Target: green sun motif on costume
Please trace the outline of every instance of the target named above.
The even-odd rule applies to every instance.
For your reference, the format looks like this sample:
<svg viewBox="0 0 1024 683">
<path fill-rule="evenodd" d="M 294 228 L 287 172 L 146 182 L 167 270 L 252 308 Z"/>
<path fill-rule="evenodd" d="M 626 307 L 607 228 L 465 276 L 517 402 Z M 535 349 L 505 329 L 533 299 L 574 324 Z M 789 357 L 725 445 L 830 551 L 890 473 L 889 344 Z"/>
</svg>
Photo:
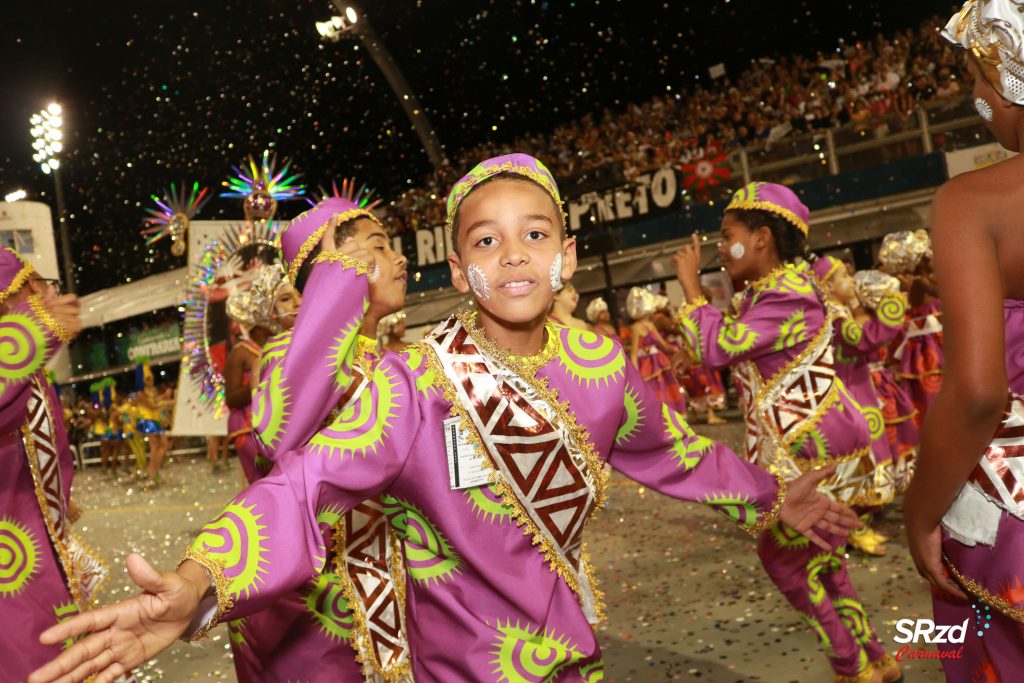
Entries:
<svg viewBox="0 0 1024 683">
<path fill-rule="evenodd" d="M 21 525 L 11 518 L 7 517 L 0 521 L 0 600 L 17 595 L 22 591 L 39 571 L 41 563 L 39 543 L 32 531 L 26 526 Z"/>
<path fill-rule="evenodd" d="M 562 342 L 558 350 L 558 361 L 578 384 L 591 388 L 609 384 L 625 374 L 626 358 L 622 348 L 609 337 L 592 331 L 564 327 L 558 330 Z"/>
<path fill-rule="evenodd" d="M 322 633 L 334 642 L 351 641 L 354 625 L 354 618 L 348 601 L 345 597 L 338 576 L 333 573 L 319 574 L 311 581 L 305 599 L 305 605 L 312 618 L 320 627 Z"/>
<path fill-rule="evenodd" d="M 781 324 L 778 337 L 773 348 L 778 351 L 794 347 L 807 340 L 807 324 L 804 310 L 798 310 L 791 316 Z"/>
<path fill-rule="evenodd" d="M 7 312 L 0 323 L 0 378 L 5 383 L 23 380 L 33 375 L 43 367 L 47 359 L 44 351 L 47 345 L 47 338 L 39 323 L 26 314 L 15 312 Z"/>
<path fill-rule="evenodd" d="M 714 493 L 705 495 L 702 502 L 710 506 L 736 523 L 748 526 L 755 525 L 760 514 L 748 495 L 727 493 Z"/>
<path fill-rule="evenodd" d="M 501 523 L 512 520 L 512 509 L 503 503 L 500 494 L 496 492 L 492 485 L 469 488 L 465 493 L 468 501 L 475 511 L 477 515 L 487 522 L 492 523 Z"/>
<path fill-rule="evenodd" d="M 248 648 L 249 646 L 245 638 L 244 631 L 246 624 L 246 620 L 244 617 L 236 620 L 227 621 L 229 640 L 231 644 L 240 648 Z"/>
<path fill-rule="evenodd" d="M 872 440 L 881 438 L 885 433 L 885 422 L 883 413 L 879 408 L 868 406 L 861 406 L 861 411 L 867 422 Z"/>
<path fill-rule="evenodd" d="M 584 683 L 599 683 L 604 681 L 604 665 L 602 661 L 597 662 L 581 667 L 580 672 Z"/>
<path fill-rule="evenodd" d="M 435 384 L 435 370 L 428 362 L 425 347 L 420 344 L 415 344 L 406 348 L 403 353 L 403 357 L 407 366 L 415 378 L 416 390 L 425 397 L 429 397 L 432 391 L 437 391 Z"/>
<path fill-rule="evenodd" d="M 789 549 L 802 547 L 806 547 L 810 542 L 808 538 L 785 523 L 780 522 L 769 527 L 769 531 L 780 549 Z"/>
<path fill-rule="evenodd" d="M 844 318 L 840 327 L 840 331 L 843 341 L 852 346 L 858 345 L 861 341 L 863 337 L 863 330 L 860 324 L 850 318 Z"/>
<path fill-rule="evenodd" d="M 258 592 L 258 584 L 263 582 L 262 575 L 266 573 L 267 558 L 266 537 L 260 533 L 267 527 L 259 523 L 262 515 L 255 512 L 256 504 L 246 507 L 244 498 L 229 504 L 217 518 L 206 524 L 193 542 L 192 547 L 204 551 L 208 556 L 222 564 L 229 579 L 228 593 L 236 596 L 244 594 L 247 598 L 253 590 Z"/>
<path fill-rule="evenodd" d="M 329 426 L 320 430 L 310 439 L 309 444 L 316 455 L 341 458 L 361 456 L 365 457 L 376 452 L 391 429 L 399 407 L 397 402 L 399 382 L 393 369 L 383 369 L 379 366 L 368 386 L 355 397 Z"/>
<path fill-rule="evenodd" d="M 870 641 L 872 637 L 870 625 L 863 607 L 856 599 L 848 598 L 833 598 L 832 603 L 841 620 L 859 644 L 864 644 Z"/>
<path fill-rule="evenodd" d="M 781 275 L 775 284 L 778 291 L 802 295 L 810 295 L 814 293 L 814 288 L 809 277 L 805 274 L 792 269 L 787 268 Z"/>
<path fill-rule="evenodd" d="M 566 667 L 583 659 L 584 655 L 575 648 L 567 636 L 558 637 L 553 629 L 523 627 L 517 619 L 514 626 L 510 618 L 504 625 L 499 619 L 496 628 L 499 634 L 493 644 L 495 649 L 490 652 L 496 657 L 492 662 L 495 666 L 493 673 L 498 675 L 497 683 L 531 683 L 553 680 L 557 673 Z"/>
<path fill-rule="evenodd" d="M 292 341 L 293 332 L 290 329 L 273 337 L 261 348 L 260 363 L 261 370 L 271 363 L 282 360 L 285 356 Z"/>
<path fill-rule="evenodd" d="M 80 614 L 80 611 L 77 604 L 72 601 L 52 606 L 58 624 L 64 622 Z M 65 650 L 70 647 L 78 640 L 84 638 L 86 633 L 75 638 L 68 638 L 63 641 L 61 649 Z"/>
<path fill-rule="evenodd" d="M 435 524 L 430 521 L 424 513 L 409 502 L 389 496 L 383 499 L 385 513 L 403 544 L 407 572 L 414 581 L 428 588 L 436 584 L 451 581 L 460 570 L 461 559 Z"/>
<path fill-rule="evenodd" d="M 812 557 L 807 566 L 807 572 L 806 587 L 808 591 L 808 595 L 814 605 L 818 605 L 825 598 L 826 592 L 820 576 L 823 573 L 831 573 L 839 570 L 841 562 L 834 553 L 822 553 Z"/>
<path fill-rule="evenodd" d="M 316 520 L 318 524 L 322 524 L 333 528 L 341 519 L 344 513 L 342 509 L 338 506 L 329 504 L 321 508 L 317 511 Z"/>
<path fill-rule="evenodd" d="M 756 343 L 760 335 L 744 323 L 736 321 L 729 325 L 723 326 L 720 330 L 717 341 L 720 348 L 731 356 L 735 356 L 750 350 Z"/>
<path fill-rule="evenodd" d="M 824 653 L 829 657 L 834 656 L 831 640 L 826 632 L 818 620 L 808 615 L 801 612 L 799 615 L 806 625 L 814 631 L 818 638 L 820 646 Z"/>
<path fill-rule="evenodd" d="M 282 438 L 284 425 L 291 412 L 292 400 L 289 392 L 283 381 L 283 368 L 282 364 L 277 364 L 270 373 L 268 378 L 259 383 L 252 401 L 252 423 L 258 431 L 259 438 L 265 444 L 272 447 Z M 266 425 L 261 429 L 257 426 Z"/>
<path fill-rule="evenodd" d="M 328 368 L 333 377 L 336 389 L 340 391 L 347 389 L 352 380 L 352 369 L 354 362 L 354 355 L 358 347 L 356 343 L 359 327 L 358 322 L 350 322 L 341 330 L 340 335 L 335 338 L 328 352 Z"/>
<path fill-rule="evenodd" d="M 698 325 L 688 317 L 681 321 L 681 330 L 692 355 L 694 365 L 701 365 L 703 362 L 703 353 L 700 338 L 700 331 Z"/>
<path fill-rule="evenodd" d="M 830 456 L 830 450 L 827 441 L 822 433 L 817 429 L 809 429 L 799 436 L 799 438 L 791 445 L 790 450 L 794 455 L 799 455 L 806 449 L 811 449 L 804 456 L 808 456 L 812 459 L 821 460 L 827 460 Z"/>
<path fill-rule="evenodd" d="M 708 451 L 715 443 L 711 440 L 696 434 L 689 426 L 684 417 L 662 403 L 662 418 L 666 434 L 672 442 L 671 452 L 683 468 L 688 471 L 696 467 L 704 453 Z"/>
<path fill-rule="evenodd" d="M 640 403 L 639 393 L 632 387 L 627 385 L 624 394 L 624 404 L 625 420 L 616 433 L 615 442 L 616 445 L 621 445 L 629 441 L 640 429 L 643 424 L 644 418 L 644 407 Z"/>
<path fill-rule="evenodd" d="M 907 298 L 902 294 L 890 294 L 882 297 L 876 309 L 876 315 L 878 320 L 883 324 L 889 327 L 901 327 L 905 320 L 907 305 Z"/>
</svg>

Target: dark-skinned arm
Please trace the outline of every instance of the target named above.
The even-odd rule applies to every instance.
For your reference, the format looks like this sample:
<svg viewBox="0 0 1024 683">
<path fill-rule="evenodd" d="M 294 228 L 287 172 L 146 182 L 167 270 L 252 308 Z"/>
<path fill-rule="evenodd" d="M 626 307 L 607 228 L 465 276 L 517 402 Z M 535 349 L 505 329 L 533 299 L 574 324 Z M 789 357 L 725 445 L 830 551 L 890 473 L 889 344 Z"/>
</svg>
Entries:
<svg viewBox="0 0 1024 683">
<path fill-rule="evenodd" d="M 251 384 L 244 381 L 245 372 L 255 370 L 255 359 L 252 353 L 241 346 L 235 346 L 229 355 L 225 365 L 224 377 L 225 381 L 225 402 L 229 408 L 236 410 L 244 409 L 251 403 Z"/>
<path fill-rule="evenodd" d="M 990 207 L 993 203 L 967 176 L 948 182 L 936 195 L 933 210 L 933 237 L 934 265 L 944 312 L 944 372 L 942 390 L 928 411 L 922 432 L 921 451 L 915 477 L 905 500 L 905 516 L 910 549 L 920 572 L 940 588 L 950 593 L 964 595 L 944 574 L 941 561 L 941 529 L 938 524 L 983 453 L 1000 422 L 1007 398 L 1007 380 L 1004 355 L 1003 289 L 999 271 L 996 241 L 991 229 Z"/>
</svg>

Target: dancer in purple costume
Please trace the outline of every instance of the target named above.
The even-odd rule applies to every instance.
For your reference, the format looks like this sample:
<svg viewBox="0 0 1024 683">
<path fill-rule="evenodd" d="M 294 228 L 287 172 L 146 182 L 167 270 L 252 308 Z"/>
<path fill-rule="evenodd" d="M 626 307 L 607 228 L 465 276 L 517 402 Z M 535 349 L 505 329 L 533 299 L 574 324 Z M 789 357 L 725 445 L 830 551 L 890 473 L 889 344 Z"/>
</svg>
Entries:
<svg viewBox="0 0 1024 683">
<path fill-rule="evenodd" d="M 938 644 L 938 648 L 955 656 L 941 659 L 948 681 L 1017 681 L 1024 670 L 1024 382 L 1024 244 L 1021 221 L 1024 210 L 1024 157 L 1017 156 L 991 166 L 950 179 L 936 194 L 933 210 L 934 262 L 943 309 L 948 361 L 940 392 L 925 418 L 918 468 L 905 501 L 905 517 L 910 549 L 919 570 L 933 585 L 934 619 L 938 625 L 968 625 L 964 643 Z M 1024 5 L 1010 0 L 969 0 L 944 29 L 943 36 L 966 49 L 976 106 L 987 127 L 1004 148 L 1018 153 L 1024 145 Z"/>
</svg>

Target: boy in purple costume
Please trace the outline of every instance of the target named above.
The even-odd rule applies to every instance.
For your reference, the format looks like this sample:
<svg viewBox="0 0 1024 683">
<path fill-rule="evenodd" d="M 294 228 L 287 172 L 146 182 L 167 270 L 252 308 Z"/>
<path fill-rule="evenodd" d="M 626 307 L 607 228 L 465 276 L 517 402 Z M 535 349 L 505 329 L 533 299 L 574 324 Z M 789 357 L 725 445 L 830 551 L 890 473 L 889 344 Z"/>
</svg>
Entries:
<svg viewBox="0 0 1024 683">
<path fill-rule="evenodd" d="M 910 550 L 920 572 L 932 583 L 935 620 L 940 625 L 968 624 L 964 642 L 938 645 L 955 656 L 941 660 L 949 681 L 1016 681 L 1024 670 L 1024 438 L 1024 309 L 1024 251 L 1020 219 L 1024 205 L 1024 157 L 1019 156 L 949 180 L 935 195 L 932 227 L 935 270 L 942 302 L 947 361 L 942 386 L 925 419 L 918 468 L 905 500 L 905 517 Z M 1020 2 L 968 0 L 943 30 L 943 37 L 968 49 L 967 66 L 973 77 L 975 104 L 986 125 L 1003 147 L 1016 153 L 1024 149 L 1024 14 Z"/>
<path fill-rule="evenodd" d="M 809 473 L 781 489 L 776 478 L 736 457 L 728 448 L 694 434 L 682 417 L 660 404 L 614 340 L 544 322 L 555 288 L 575 270 L 575 241 L 567 237 L 558 192 L 546 168 L 527 155 L 511 155 L 483 162 L 453 188 L 449 198 L 449 220 L 458 250 L 450 260 L 455 287 L 473 294 L 479 308 L 452 317 L 402 354 L 385 354 L 351 405 L 300 449 L 281 454 L 273 472 L 243 492 L 229 508 L 231 529 L 245 545 L 211 547 L 213 525 L 201 534 L 177 572 L 159 573 L 134 556 L 128 569 L 147 593 L 45 633 L 47 640 L 94 632 L 30 679 L 33 683 L 100 672 L 97 681 L 162 649 L 189 628 L 207 625 L 258 608 L 324 566 L 324 540 L 314 514 L 325 504 L 347 509 L 387 490 L 393 523 L 400 532 L 408 577 L 406 606 L 414 675 L 417 681 L 598 681 L 604 677 L 592 624 L 603 608 L 581 537 L 586 521 L 604 505 L 606 463 L 668 496 L 706 503 L 753 533 L 781 518 L 824 545 L 812 526 L 842 534 L 857 523 L 852 512 L 814 491 L 818 482 L 832 475 L 834 467 Z M 338 358 L 349 358 L 365 299 L 367 270 L 326 244 L 312 270 L 354 296 L 323 314 L 323 333 L 337 340 Z M 573 406 L 587 406 L 587 414 L 573 412 Z M 348 372 L 344 362 L 330 372 Z"/>
<path fill-rule="evenodd" d="M 813 275 L 805 265 L 796 265 L 808 232 L 808 210 L 790 189 L 773 183 L 751 183 L 735 193 L 722 218 L 719 257 L 734 282 L 748 282 L 736 317 L 726 316 L 703 297 L 699 283 L 700 242 L 697 236 L 675 256 L 677 274 L 689 303 L 679 311 L 681 328 L 698 362 L 713 370 L 730 366 L 739 383 L 747 427 L 748 459 L 788 481 L 813 467 L 831 463 L 838 466 L 822 487 L 830 496 L 851 506 L 871 505 L 877 497 L 869 428 L 860 408 L 837 373 L 833 350 L 832 319 Z M 769 576 L 817 635 L 839 682 L 873 683 L 895 681 L 901 676 L 898 663 L 880 646 L 849 578 L 844 551 L 845 537 L 828 536 L 829 548 L 823 553 L 781 522 L 759 538 L 758 553 Z"/>
</svg>

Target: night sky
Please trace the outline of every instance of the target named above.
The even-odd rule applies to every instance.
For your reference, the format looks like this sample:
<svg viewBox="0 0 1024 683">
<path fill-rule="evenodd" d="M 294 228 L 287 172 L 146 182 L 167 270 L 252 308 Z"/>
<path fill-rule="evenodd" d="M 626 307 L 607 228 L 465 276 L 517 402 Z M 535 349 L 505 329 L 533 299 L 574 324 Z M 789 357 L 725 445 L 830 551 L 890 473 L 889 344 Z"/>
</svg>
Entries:
<svg viewBox="0 0 1024 683">
<path fill-rule="evenodd" d="M 328 0 L 263 0 L 108 2 L 7 0 L 0 23 L 0 49 L 5 72 L 0 83 L 0 195 L 24 187 L 32 199 L 52 202 L 52 180 L 33 163 L 28 117 L 53 99 L 64 105 L 65 135 L 62 171 L 80 294 L 184 265 L 184 259 L 171 256 L 166 241 L 148 248 L 139 234 L 149 197 L 173 181 L 197 181 L 217 189 L 233 165 L 268 148 L 291 158 L 312 187 L 329 184 L 330 178 L 354 175 L 378 188 L 386 199 L 418 184 L 431 167 L 385 79 L 357 40 L 323 43 L 314 26 L 337 12 Z M 545 131 L 584 114 L 686 88 L 720 61 L 734 72 L 756 57 L 834 49 L 838 42 L 914 26 L 933 13 L 947 18 L 955 6 L 946 2 L 862 0 L 849 4 L 817 0 L 766 3 L 758 0 L 663 1 L 618 0 L 363 0 L 364 15 L 386 44 L 427 111 L 445 148 L 452 152 L 490 140 L 507 141 L 522 132 Z M 196 218 L 242 219 L 239 200 L 214 198 Z M 290 218 L 307 205 L 301 202 L 282 205 L 277 217 Z"/>
</svg>

